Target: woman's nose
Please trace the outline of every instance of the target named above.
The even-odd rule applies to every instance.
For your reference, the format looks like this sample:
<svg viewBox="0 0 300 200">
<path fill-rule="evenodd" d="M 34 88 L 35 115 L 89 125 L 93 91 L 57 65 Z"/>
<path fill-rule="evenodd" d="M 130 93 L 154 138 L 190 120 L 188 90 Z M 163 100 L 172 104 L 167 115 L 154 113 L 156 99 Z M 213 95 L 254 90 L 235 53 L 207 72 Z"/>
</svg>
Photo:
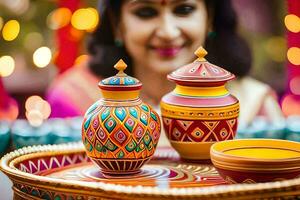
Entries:
<svg viewBox="0 0 300 200">
<path fill-rule="evenodd" d="M 161 18 L 159 25 L 158 23 L 157 31 L 156 33 L 159 38 L 166 40 L 172 40 L 174 39 L 180 35 L 180 30 L 177 24 L 175 19 L 171 16 L 168 14 L 164 14 Z"/>
</svg>

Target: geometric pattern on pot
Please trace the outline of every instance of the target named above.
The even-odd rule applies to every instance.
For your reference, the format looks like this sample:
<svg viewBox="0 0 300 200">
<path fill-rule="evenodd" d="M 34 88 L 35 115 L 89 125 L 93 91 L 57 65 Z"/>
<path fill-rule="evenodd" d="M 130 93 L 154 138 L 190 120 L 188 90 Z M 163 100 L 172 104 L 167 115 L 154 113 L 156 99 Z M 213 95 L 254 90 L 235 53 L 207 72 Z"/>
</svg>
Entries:
<svg viewBox="0 0 300 200">
<path fill-rule="evenodd" d="M 85 116 L 82 127 L 82 140 L 87 151 L 88 156 L 92 158 L 111 159 L 129 159 L 146 158 L 152 155 L 157 145 L 160 134 L 160 126 L 159 117 L 147 104 L 141 104 L 136 106 L 120 107 L 110 107 L 100 106 L 94 109 L 96 111 L 88 112 Z"/>
<path fill-rule="evenodd" d="M 193 107 L 186 107 L 174 105 L 166 104 L 168 103 L 161 102 L 161 113 L 163 117 L 175 118 L 177 119 L 198 120 L 218 120 L 229 119 L 233 118 L 238 117 L 239 113 L 239 103 L 232 104 L 232 105 L 216 107 L 201 107 L 197 108 Z"/>
<path fill-rule="evenodd" d="M 224 120 L 182 120 L 163 117 L 163 125 L 166 133 L 169 140 L 173 141 L 188 142 L 203 142 L 220 141 L 233 139 L 236 133 L 237 127 L 237 118 L 230 119 Z"/>
</svg>

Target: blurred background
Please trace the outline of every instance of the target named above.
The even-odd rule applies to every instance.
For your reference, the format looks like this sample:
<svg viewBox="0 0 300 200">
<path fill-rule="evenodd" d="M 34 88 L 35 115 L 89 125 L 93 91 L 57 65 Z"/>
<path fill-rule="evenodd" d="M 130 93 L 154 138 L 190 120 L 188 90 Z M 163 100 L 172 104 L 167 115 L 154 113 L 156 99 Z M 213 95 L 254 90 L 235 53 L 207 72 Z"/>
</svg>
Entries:
<svg viewBox="0 0 300 200">
<path fill-rule="evenodd" d="M 55 143 L 71 141 L 80 139 L 80 117 L 69 119 L 48 119 L 51 115 L 51 107 L 45 99 L 45 91 L 54 78 L 76 64 L 85 61 L 88 57 L 86 51 L 86 39 L 101 21 L 98 14 L 96 0 L 89 1 L 85 0 L 46 0 L 42 1 L 32 0 L 0 0 L 0 106 L 1 132 L 11 132 L 6 141 L 11 141 L 3 145 L 2 153 L 7 151 L 8 147 L 15 148 L 38 143 Z M 244 1 L 240 0 L 232 0 L 238 14 L 239 24 L 239 31 L 251 46 L 254 62 L 251 73 L 253 77 L 268 84 L 276 91 L 281 108 L 288 122 L 277 127 L 275 132 L 280 131 L 279 135 L 272 130 L 269 137 L 286 138 L 300 140 L 297 127 L 299 121 L 297 115 L 300 115 L 300 61 L 299 36 L 300 18 L 293 13 L 299 3 L 295 2 L 296 6 L 290 4 L 294 1 L 270 0 L 261 1 L 257 0 Z M 266 137 L 266 129 L 273 129 L 262 119 L 257 119 L 253 126 L 253 131 L 250 127 L 246 131 L 240 131 L 239 137 Z M 287 129 L 293 123 L 291 135 L 287 134 Z"/>
<path fill-rule="evenodd" d="M 8 147 L 15 148 L 38 143 L 57 143 L 71 141 L 80 139 L 80 117 L 69 119 L 48 119 L 51 114 L 51 108 L 45 99 L 46 89 L 55 77 L 73 66 L 87 59 L 86 46 L 86 39 L 100 21 L 97 11 L 97 1 L 77 0 L 0 0 L 0 112 L 0 131 L 6 142 L 1 152 L 7 151 Z M 271 0 L 232 0 L 238 15 L 240 32 L 250 45 L 252 50 L 254 64 L 251 73 L 253 77 L 270 85 L 276 91 L 281 108 L 287 120 L 280 128 L 272 129 L 264 119 L 257 119 L 253 125 L 253 131 L 250 127 L 246 132 L 240 131 L 239 137 L 265 137 L 269 130 L 269 137 L 300 140 L 300 125 L 298 125 L 300 112 L 300 27 L 299 9 L 290 3 L 294 1 Z M 10 132 L 9 136 L 4 134 Z"/>
<path fill-rule="evenodd" d="M 61 143 L 80 139 L 81 117 L 65 119 L 48 119 L 51 114 L 51 108 L 45 99 L 46 89 L 55 77 L 65 71 L 76 63 L 84 62 L 87 58 L 86 47 L 86 39 L 100 21 L 97 11 L 97 0 L 0 0 L 0 147 L 0 156 L 13 149 L 34 144 Z M 253 77 L 270 85 L 276 91 L 281 108 L 286 118 L 285 122 L 277 126 L 271 126 L 262 118 L 255 119 L 251 127 L 246 130 L 240 130 L 237 137 L 266 137 L 287 139 L 300 141 L 300 28 L 300 4 L 298 0 L 285 1 L 281 0 L 232 0 L 238 14 L 240 32 L 249 44 L 252 50 L 254 64 L 251 73 Z M 7 181 L 6 177 L 0 174 L 0 182 Z M 12 191 L 4 191 L 9 199 Z"/>
<path fill-rule="evenodd" d="M 90 34 L 101 21 L 98 14 L 96 0 L 89 1 L 85 0 L 46 0 L 42 1 L 32 0 L 0 0 L 0 106 L 1 132 L 10 132 L 8 141 L 1 153 L 7 151 L 8 147 L 15 148 L 38 143 L 53 143 L 66 142 L 80 139 L 80 117 L 68 119 L 48 119 L 51 115 L 51 107 L 45 99 L 45 91 L 54 78 L 76 64 L 87 60 L 86 41 Z M 251 73 L 253 77 L 268 84 L 276 91 L 281 108 L 287 120 L 295 122 L 292 129 L 294 136 L 289 139 L 300 140 L 299 134 L 294 134 L 295 130 L 299 121 L 297 115 L 300 115 L 300 63 L 299 34 L 300 20 L 298 16 L 293 14 L 293 9 L 297 9 L 297 1 L 293 1 L 296 5 L 290 5 L 292 1 L 272 0 L 261 1 L 257 0 L 244 1 L 240 0 L 232 0 L 237 13 L 239 21 L 239 31 L 251 47 L 254 61 Z M 263 119 L 257 119 L 253 126 L 253 131 L 250 127 L 246 131 L 240 131 L 239 137 L 265 137 L 262 132 L 266 133 L 266 129 L 273 129 Z M 288 126 L 292 123 L 285 123 L 275 129 L 280 132 L 279 136 L 272 130 L 269 137 L 290 138 L 286 133 Z"/>
</svg>

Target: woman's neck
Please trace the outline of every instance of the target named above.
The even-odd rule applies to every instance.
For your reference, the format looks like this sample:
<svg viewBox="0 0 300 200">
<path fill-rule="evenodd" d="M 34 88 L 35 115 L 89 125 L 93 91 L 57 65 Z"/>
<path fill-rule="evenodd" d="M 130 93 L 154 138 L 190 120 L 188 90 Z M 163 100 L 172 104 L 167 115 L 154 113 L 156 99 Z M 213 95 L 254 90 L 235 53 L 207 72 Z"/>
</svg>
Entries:
<svg viewBox="0 0 300 200">
<path fill-rule="evenodd" d="M 134 67 L 134 73 L 135 77 L 139 79 L 143 84 L 142 90 L 141 93 L 141 98 L 146 102 L 151 104 L 155 106 L 158 105 L 162 97 L 173 89 L 174 89 L 175 85 L 175 84 L 167 80 L 167 73 L 161 73 L 161 74 L 156 71 L 153 70 L 146 67 L 141 67 L 139 64 L 138 67 Z"/>
</svg>

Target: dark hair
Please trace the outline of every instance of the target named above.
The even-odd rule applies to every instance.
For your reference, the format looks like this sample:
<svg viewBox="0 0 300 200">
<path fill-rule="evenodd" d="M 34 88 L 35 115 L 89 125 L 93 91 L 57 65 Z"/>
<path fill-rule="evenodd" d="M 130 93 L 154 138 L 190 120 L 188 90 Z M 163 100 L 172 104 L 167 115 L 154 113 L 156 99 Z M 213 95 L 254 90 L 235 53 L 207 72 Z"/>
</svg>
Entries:
<svg viewBox="0 0 300 200">
<path fill-rule="evenodd" d="M 212 63 L 220 66 L 234 73 L 236 76 L 241 77 L 247 75 L 251 67 L 251 52 L 246 42 L 237 33 L 237 17 L 230 0 L 205 0 L 210 20 L 211 18 L 212 27 L 212 31 L 207 38 L 205 43 L 205 47 L 208 52 L 207 59 Z M 133 76 L 132 61 L 124 47 L 120 47 L 115 44 L 115 39 L 113 27 L 113 24 L 118 24 L 120 16 L 120 11 L 122 0 L 100 0 L 98 6 L 100 15 L 101 23 L 92 35 L 88 44 L 88 50 L 91 56 L 89 66 L 93 73 L 104 78 L 115 74 L 115 70 L 112 70 L 112 66 L 122 57 L 128 65 L 126 73 Z"/>
</svg>

